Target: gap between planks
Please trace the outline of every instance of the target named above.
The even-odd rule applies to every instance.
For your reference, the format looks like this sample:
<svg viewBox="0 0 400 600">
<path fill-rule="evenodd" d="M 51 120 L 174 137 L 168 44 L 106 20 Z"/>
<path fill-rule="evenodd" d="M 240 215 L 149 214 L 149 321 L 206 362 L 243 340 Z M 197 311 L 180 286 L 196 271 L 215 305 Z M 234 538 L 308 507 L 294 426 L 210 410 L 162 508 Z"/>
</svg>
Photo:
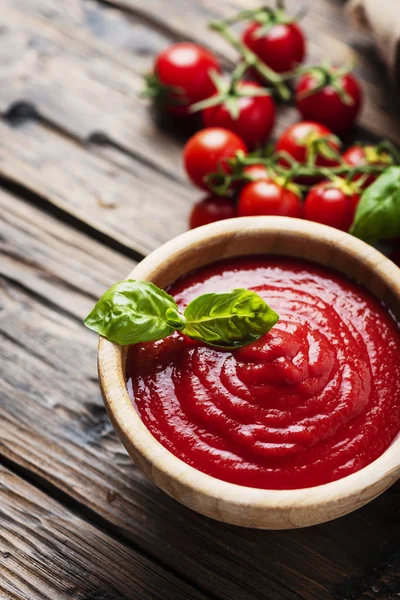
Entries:
<svg viewBox="0 0 400 600">
<path fill-rule="evenodd" d="M 51 497 L 22 477 L 8 460 L 5 465 L 0 463 L 0 496 L 2 500 L 0 510 L 0 521 L 3 525 L 0 532 L 0 566 L 4 569 L 0 584 L 0 598 L 2 590 L 10 594 L 15 592 L 20 600 L 67 600 L 72 597 L 89 598 L 93 593 L 93 598 L 103 597 L 112 600 L 129 600 L 135 598 L 146 600 L 150 598 L 175 600 L 178 594 L 193 600 L 205 600 L 210 597 L 199 590 L 133 547 L 122 543 L 113 534 L 94 524 L 56 498 Z"/>
<path fill-rule="evenodd" d="M 80 220 L 98 231 L 100 235 L 115 239 L 119 244 L 135 251 L 137 257 L 141 257 L 172 237 L 186 230 L 188 214 L 191 206 L 191 189 L 188 184 L 175 182 L 141 162 L 136 161 L 113 146 L 84 145 L 70 140 L 53 129 L 45 126 L 39 120 L 29 119 L 13 125 L 0 120 L 0 130 L 3 141 L 0 145 L 0 176 L 18 186 L 19 194 L 24 187 L 35 195 L 36 200 L 40 197 L 72 217 L 76 226 Z"/>
<path fill-rule="evenodd" d="M 329 590 L 331 583 L 339 587 L 346 576 L 359 577 L 379 555 L 382 536 L 391 537 L 399 528 L 395 516 L 396 490 L 392 489 L 367 507 L 343 520 L 308 530 L 288 532 L 258 532 L 230 527 L 208 520 L 182 507 L 154 487 L 135 469 L 113 433 L 93 379 L 95 336 L 62 315 L 56 315 L 22 290 L 10 287 L 6 304 L 7 316 L 0 325 L 10 339 L 24 339 L 24 352 L 8 343 L 4 345 L 3 414 L 7 429 L 2 452 L 13 462 L 41 477 L 106 519 L 117 532 L 121 532 L 162 563 L 165 559 L 176 572 L 185 572 L 198 584 L 209 589 L 220 598 L 279 598 L 312 600 L 334 598 Z M 48 295 L 63 306 L 71 306 L 76 316 L 82 318 L 89 308 L 88 294 L 78 296 L 72 289 L 59 289 L 61 278 L 96 294 L 131 267 L 126 259 L 80 234 L 73 234 L 68 227 L 15 198 L 2 194 L 7 229 L 2 232 L 4 248 L 14 248 L 15 260 L 3 261 L 4 268 L 28 288 Z M 18 253 L 23 260 L 29 253 L 30 263 L 17 263 Z M 54 388 L 54 372 L 58 373 L 58 384 Z"/>
<path fill-rule="evenodd" d="M 42 210 L 59 221 L 68 225 L 110 248 L 139 263 L 146 255 L 139 252 L 130 247 L 125 245 L 110 235 L 105 234 L 77 217 L 57 206 L 43 196 L 32 191 L 20 183 L 0 175 L 0 188 L 20 198 L 24 201 Z"/>
<path fill-rule="evenodd" d="M 49 481 L 41 477 L 36 473 L 20 465 L 1 453 L 1 445 L 0 447 L 0 467 L 2 466 L 22 480 L 43 494 L 55 501 L 83 521 L 91 525 L 100 532 L 133 551 L 138 555 L 144 558 L 155 565 L 167 571 L 179 580 L 198 591 L 201 595 L 210 600 L 221 600 L 221 598 L 213 593 L 208 589 L 202 589 L 198 582 L 194 582 L 187 578 L 180 572 L 174 570 L 168 563 L 164 563 L 147 551 L 135 544 L 133 540 L 125 536 L 121 530 L 116 530 L 110 522 L 99 514 L 60 489 Z M 0 508 L 0 523 L 1 521 L 1 506 Z"/>
<path fill-rule="evenodd" d="M 10 471 L 23 479 L 40 491 L 44 493 L 64 506 L 71 512 L 122 544 L 131 549 L 148 560 L 169 572 L 175 577 L 201 593 L 201 598 L 209 598 L 213 600 L 220 600 L 218 596 L 212 593 L 209 589 L 203 590 L 198 582 L 191 582 L 189 578 L 185 577 L 185 573 L 176 571 L 169 565 L 136 544 L 133 539 L 125 536 L 122 528 L 116 528 L 112 523 L 95 511 L 69 494 L 53 483 L 31 470 L 19 464 L 3 453 L 0 445 L 0 462 Z M 28 281 L 26 286 L 20 283 L 18 278 L 14 281 L 6 277 L 9 281 L 40 302 L 45 306 L 74 321 L 82 326 L 81 316 L 67 310 L 52 300 L 31 288 Z M 21 341 L 3 332 L 0 337 L 4 336 L 24 349 L 30 351 Z M 26 264 L 35 267 L 36 263 L 33 256 L 31 262 L 27 259 Z M 54 364 L 47 363 L 50 368 L 54 368 Z M 16 259 L 21 260 L 21 256 L 15 255 Z M 31 212 L 32 223 L 35 215 Z M 27 248 L 24 244 L 21 253 Z M 90 304 L 94 303 L 91 296 Z M 35 217 L 41 217 L 37 212 Z M 67 282 L 70 290 L 71 283 Z M 24 197 L 18 200 L 25 201 Z M 15 195 L 14 202 L 18 199 Z M 0 522 L 1 520 L 1 508 L 0 510 Z M 44 231 L 48 230 L 47 226 Z M 95 383 L 97 384 L 97 377 Z"/>
<path fill-rule="evenodd" d="M 56 315 L 22 290 L 9 287 L 5 294 L 6 316 L 0 325 L 10 339 L 24 339 L 23 352 L 9 343 L 3 343 L 3 406 L 4 422 L 7 426 L 2 452 L 11 461 L 37 474 L 106 518 L 117 532 L 121 531 L 146 551 L 171 565 L 174 570 L 186 573 L 201 587 L 206 583 L 211 592 L 224 599 L 228 597 L 258 598 L 256 590 L 268 590 L 266 597 L 291 599 L 331 598 L 318 581 L 307 583 L 307 574 L 313 574 L 306 562 L 296 560 L 296 539 L 289 538 L 289 553 L 282 544 L 282 536 L 271 540 L 284 563 L 271 563 L 266 535 L 226 527 L 201 517 L 182 507 L 158 490 L 136 470 L 113 433 L 93 379 L 95 336 L 62 315 Z M 68 282 L 72 281 L 100 294 L 111 281 L 128 270 L 126 259 L 84 238 L 81 234 L 72 236 L 67 225 L 57 224 L 47 215 L 3 193 L 4 215 L 9 228 L 2 231 L 4 248 L 15 247 L 15 260 L 2 262 L 3 268 L 27 288 L 49 295 L 63 306 L 69 305 L 81 319 L 89 310 L 89 299 L 58 288 L 60 276 Z M 318 562 L 325 567 L 324 579 L 331 573 L 338 580 L 343 571 L 318 554 Z M 257 538 L 268 555 L 249 558 L 257 544 L 253 538 Z M 32 257 L 29 264 L 16 262 L 19 253 L 24 260 L 27 253 Z M 75 260 L 69 249 L 71 237 L 77 247 Z M 249 568 L 253 578 L 246 583 Z M 96 268 L 101 259 L 102 270 Z M 54 388 L 54 372 L 58 374 Z M 306 545 L 307 535 L 301 537 Z M 51 273 L 58 275 L 55 281 Z"/>
</svg>

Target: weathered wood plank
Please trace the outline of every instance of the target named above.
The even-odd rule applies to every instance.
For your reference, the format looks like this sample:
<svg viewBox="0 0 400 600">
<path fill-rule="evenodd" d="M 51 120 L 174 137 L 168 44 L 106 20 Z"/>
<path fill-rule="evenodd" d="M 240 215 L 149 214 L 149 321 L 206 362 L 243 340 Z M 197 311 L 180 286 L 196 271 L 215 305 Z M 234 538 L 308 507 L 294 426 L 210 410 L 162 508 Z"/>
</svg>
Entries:
<svg viewBox="0 0 400 600">
<path fill-rule="evenodd" d="M 175 600 L 178 596 L 195 600 L 205 599 L 205 596 L 141 554 L 125 546 L 77 516 L 0 465 L 0 598 L 7 600 L 62 600 L 81 599 L 133 600 L 166 599 Z"/>
<path fill-rule="evenodd" d="M 126 520 L 131 523 L 128 537 L 143 546 L 161 560 L 165 560 L 165 539 L 173 550 L 170 559 L 178 569 L 201 582 L 204 578 L 219 579 L 218 570 L 210 561 L 209 553 L 214 543 L 211 536 L 203 549 L 205 557 L 199 560 L 197 547 L 193 546 L 187 559 L 181 564 L 196 531 L 201 538 L 202 523 L 189 524 L 187 533 L 180 531 L 183 519 L 193 514 L 170 501 L 164 506 L 165 496 L 134 468 L 129 458 L 116 439 L 103 407 L 97 383 L 93 378 L 95 365 L 96 337 L 67 315 L 57 312 L 57 298 L 47 287 L 43 292 L 44 297 L 54 299 L 56 306 L 48 306 L 40 296 L 40 278 L 37 250 L 34 265 L 24 262 L 17 268 L 18 252 L 22 253 L 32 242 L 25 243 L 25 227 L 12 228 L 10 222 L 1 231 L 5 253 L 1 263 L 6 265 L 8 278 L 2 285 L 2 310 L 0 314 L 0 331 L 5 337 L 1 342 L 2 394 L 0 418 L 4 426 L 0 453 L 56 485 L 79 501 L 112 521 L 121 534 L 126 535 Z M 62 252 L 58 252 L 61 264 L 52 266 L 46 258 L 47 280 L 58 286 L 59 278 L 63 279 Z M 293 591 L 285 591 L 284 584 L 275 583 L 267 577 L 265 581 L 276 596 L 289 599 L 300 597 Z M 86 297 L 78 301 L 74 298 L 74 317 L 86 312 Z M 41 214 L 35 209 L 25 206 L 25 218 L 33 223 Z M 224 559 L 224 573 L 218 587 L 226 585 L 225 578 L 229 577 L 229 560 Z M 244 585 L 239 579 L 230 584 L 231 594 L 239 593 Z M 8 216 L 19 202 L 13 198 L 5 212 Z M 47 255 L 53 242 L 48 237 L 42 253 Z M 257 587 L 255 582 L 250 588 L 247 598 L 255 597 Z M 6 250 L 11 247 L 21 248 L 13 253 Z M 31 289 L 35 294 L 34 298 L 24 288 Z M 34 272 L 38 281 L 33 285 Z M 216 554 L 224 552 L 223 545 Z M 80 251 L 75 256 L 79 262 Z M 90 270 L 83 267 L 84 274 Z M 10 254 L 13 258 L 9 265 Z"/>
<path fill-rule="evenodd" d="M 112 282 L 124 277 L 132 269 L 133 261 L 99 243 L 95 243 L 85 235 L 76 231 L 71 227 L 65 226 L 52 216 L 38 210 L 8 194 L 0 192 L 0 210 L 3 236 L 0 245 L 2 255 L 1 272 L 10 279 L 14 279 L 34 293 L 78 319 L 90 309 L 93 303 Z"/>
<path fill-rule="evenodd" d="M 106 52 L 92 39 L 91 45 L 75 34 L 75 29 L 61 30 L 44 21 L 13 9 L 12 1 L 2 0 L 2 44 L 0 50 L 0 112 L 5 113 L 15 103 L 22 101 L 32 104 L 42 116 L 83 142 L 98 133 L 107 137 L 148 162 L 178 177 L 181 149 L 181 142 L 159 128 L 144 101 L 140 101 L 138 96 L 143 86 L 142 77 L 132 69 L 132 60 L 127 54 L 123 59 L 113 58 L 114 46 L 108 47 Z"/>
<path fill-rule="evenodd" d="M 7 194 L 0 193 L 1 211 L 7 220 L 0 223 L 2 257 L 1 268 L 6 274 L 1 294 L 0 329 L 4 337 L 0 346 L 0 373 L 2 380 L 0 415 L 2 426 L 0 454 L 48 481 L 107 520 L 115 532 L 221 599 L 270 600 L 344 600 L 343 585 L 351 591 L 353 582 L 379 564 L 374 579 L 381 577 L 390 559 L 385 550 L 385 542 L 400 534 L 400 521 L 397 509 L 400 487 L 396 486 L 365 508 L 336 522 L 305 530 L 286 532 L 266 532 L 245 530 L 213 522 L 182 507 L 153 486 L 133 465 L 113 432 L 104 410 L 94 375 L 96 336 L 79 325 L 93 297 L 126 272 L 127 260 L 49 216 Z M 105 269 L 99 258 L 104 254 Z"/>
<path fill-rule="evenodd" d="M 51 203 L 137 252 L 146 253 L 172 237 L 186 230 L 188 215 L 192 202 L 196 195 L 188 185 L 178 184 L 162 174 L 123 155 L 124 165 L 111 164 L 109 152 L 107 159 L 97 155 L 90 148 L 84 147 L 34 121 L 28 121 L 16 128 L 0 121 L 0 175 L 14 182 L 20 183 L 27 189 L 39 195 Z"/>
<path fill-rule="evenodd" d="M 121 10 L 94 0 L 69 0 L 68 4 L 56 3 L 51 0 L 36 0 L 32 3 L 28 0 L 13 0 L 12 7 L 52 25 L 66 32 L 73 32 L 74 39 L 81 39 L 101 52 L 109 54 L 113 60 L 140 74 L 148 70 L 151 66 L 154 53 L 163 50 L 171 41 L 170 33 L 152 29 L 138 18 L 133 18 L 128 14 Z"/>
<path fill-rule="evenodd" d="M 303 7 L 309 10 L 303 20 L 303 25 L 308 41 L 307 64 L 317 64 L 326 58 L 337 64 L 352 61 L 356 63 L 356 73 L 361 79 L 366 98 L 365 106 L 360 118 L 360 124 L 375 135 L 388 138 L 400 143 L 400 126 L 395 91 L 387 92 L 390 87 L 384 68 L 377 59 L 373 40 L 358 34 L 351 29 L 343 12 L 343 2 L 333 2 L 329 0 L 310 0 L 300 3 L 296 0 L 290 0 L 285 3 L 290 13 L 295 14 Z M 208 21 L 221 19 L 231 16 L 241 9 L 260 6 L 260 0 L 224 0 L 217 2 L 210 0 L 193 1 L 189 0 L 172 0 L 166 12 L 164 0 L 150 0 L 146 3 L 139 0 L 108 0 L 110 4 L 129 10 L 134 14 L 148 19 L 149 24 L 153 24 L 181 39 L 189 38 L 214 50 L 231 62 L 236 60 L 236 55 L 218 35 L 210 33 L 207 28 Z M 298 116 L 295 110 L 290 110 L 290 121 L 295 122 Z"/>
</svg>

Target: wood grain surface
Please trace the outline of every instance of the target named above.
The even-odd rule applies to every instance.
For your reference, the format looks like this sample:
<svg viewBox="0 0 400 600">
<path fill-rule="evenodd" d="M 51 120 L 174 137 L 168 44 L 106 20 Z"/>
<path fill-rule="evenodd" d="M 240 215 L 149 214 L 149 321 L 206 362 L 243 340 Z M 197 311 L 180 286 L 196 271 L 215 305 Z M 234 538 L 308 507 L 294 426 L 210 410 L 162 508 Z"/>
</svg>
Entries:
<svg viewBox="0 0 400 600">
<path fill-rule="evenodd" d="M 191 205 L 191 191 L 187 185 L 179 183 L 145 165 L 137 163 L 125 155 L 127 163 L 124 167 L 111 163 L 110 153 L 107 160 L 89 148 L 78 145 L 69 139 L 31 119 L 16 127 L 0 121 L 0 173 L 3 177 L 13 182 L 23 182 L 24 188 L 36 194 L 41 198 L 129 248 L 144 254 L 185 230 Z"/>
<path fill-rule="evenodd" d="M 391 567 L 385 561 L 387 547 L 400 533 L 397 509 L 400 489 L 398 485 L 365 508 L 334 523 L 292 532 L 256 532 L 215 523 L 182 507 L 153 486 L 134 466 L 116 437 L 105 413 L 95 376 L 96 337 L 78 322 L 85 315 L 93 301 L 107 286 L 128 272 L 130 261 L 17 198 L 1 192 L 1 214 L 6 217 L 0 228 L 3 278 L 0 331 L 3 336 L 0 350 L 2 369 L 2 397 L 0 418 L 4 426 L 0 453 L 8 460 L 31 473 L 42 485 L 46 482 L 105 520 L 114 533 L 129 544 L 133 544 L 209 593 L 224 599 L 235 597 L 250 599 L 271 598 L 322 600 L 334 598 L 333 590 L 349 585 L 347 580 L 369 574 L 370 565 L 382 560 L 384 564 L 377 574 Z"/>
<path fill-rule="evenodd" d="M 135 600 L 139 598 L 209 598 L 213 600 L 395 600 L 400 593 L 399 514 L 399 484 L 366 507 L 334 523 L 292 532 L 257 532 L 215 523 L 182 507 L 160 492 L 137 470 L 114 434 L 101 401 L 95 370 L 96 337 L 80 324 L 96 298 L 112 283 L 124 277 L 139 257 L 185 229 L 190 205 L 202 194 L 187 185 L 181 166 L 181 148 L 196 123 L 184 127 L 168 120 L 156 121 L 139 94 L 142 74 L 150 68 L 155 54 L 172 41 L 192 38 L 216 50 L 225 67 L 230 68 L 235 54 L 205 27 L 210 18 L 222 18 L 251 3 L 247 0 L 172 0 L 168 2 L 127 0 L 1 0 L 0 85 L 0 186 L 12 191 L 0 191 L 0 458 L 8 467 L 1 471 L 0 599 Z M 324 55 L 339 61 L 354 57 L 367 96 L 361 126 L 347 139 L 385 137 L 400 141 L 397 97 L 391 91 L 371 41 L 350 29 L 343 16 L 341 0 L 313 0 L 303 24 L 311 40 L 308 60 L 311 64 Z M 276 133 L 298 118 L 293 108 L 281 107 Z M 289 7 L 297 11 L 300 2 L 288 0 Z"/>
<path fill-rule="evenodd" d="M 205 596 L 138 552 L 125 546 L 106 533 L 87 522 L 18 477 L 0 465 L 0 597 L 9 600 L 86 599 L 123 600 L 176 599 L 177 595 L 192 600 L 205 600 Z"/>
</svg>

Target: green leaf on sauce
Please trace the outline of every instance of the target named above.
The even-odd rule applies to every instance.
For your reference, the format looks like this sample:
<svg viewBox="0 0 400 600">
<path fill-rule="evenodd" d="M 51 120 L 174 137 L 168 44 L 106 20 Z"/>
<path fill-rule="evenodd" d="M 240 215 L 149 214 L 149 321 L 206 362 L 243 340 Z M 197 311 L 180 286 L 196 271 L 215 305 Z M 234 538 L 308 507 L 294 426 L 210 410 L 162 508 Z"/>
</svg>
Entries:
<svg viewBox="0 0 400 600">
<path fill-rule="evenodd" d="M 101 297 L 83 323 L 89 328 L 111 341 L 121 345 L 134 344 L 140 342 L 154 341 L 166 337 L 184 325 L 184 320 L 179 314 L 175 300 L 168 294 L 150 282 L 131 280 L 127 280 L 116 283 Z"/>
<path fill-rule="evenodd" d="M 400 236 L 400 167 L 396 166 L 390 167 L 370 186 L 363 193 L 357 209 L 350 233 L 359 238 L 372 244 L 376 243 L 378 240 L 391 239 Z"/>
<path fill-rule="evenodd" d="M 159 340 L 180 329 L 189 337 L 216 347 L 235 348 L 251 343 L 267 333 L 278 320 L 278 315 L 256 293 L 243 289 L 237 289 L 230 292 L 205 294 L 190 302 L 183 315 L 179 311 L 177 304 L 171 296 L 153 284 L 145 281 L 125 280 L 114 285 L 104 294 L 84 321 L 86 326 L 111 341 L 123 345 Z"/>
<path fill-rule="evenodd" d="M 279 318 L 278 314 L 270 308 L 260 296 L 254 292 L 244 289 L 237 289 L 224 293 L 210 293 L 200 296 L 189 303 L 184 313 L 186 324 L 183 332 L 193 339 L 199 340 L 208 344 L 219 347 L 232 348 L 239 347 L 255 341 L 265 334 L 275 325 Z"/>
</svg>

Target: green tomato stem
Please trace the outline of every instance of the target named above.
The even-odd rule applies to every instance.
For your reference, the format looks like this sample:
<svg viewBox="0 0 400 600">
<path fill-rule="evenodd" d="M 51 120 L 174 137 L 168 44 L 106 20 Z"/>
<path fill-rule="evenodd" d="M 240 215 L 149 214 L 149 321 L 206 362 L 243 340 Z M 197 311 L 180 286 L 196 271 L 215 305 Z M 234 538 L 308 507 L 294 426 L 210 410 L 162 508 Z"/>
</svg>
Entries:
<svg viewBox="0 0 400 600">
<path fill-rule="evenodd" d="M 284 83 L 280 75 L 271 69 L 264 63 L 244 44 L 232 34 L 225 23 L 226 22 L 214 22 L 209 25 L 211 29 L 218 32 L 231 46 L 237 50 L 244 60 L 247 67 L 253 67 L 268 81 L 274 86 L 281 99 L 286 100 L 290 99 L 291 95 L 289 88 Z"/>
</svg>

